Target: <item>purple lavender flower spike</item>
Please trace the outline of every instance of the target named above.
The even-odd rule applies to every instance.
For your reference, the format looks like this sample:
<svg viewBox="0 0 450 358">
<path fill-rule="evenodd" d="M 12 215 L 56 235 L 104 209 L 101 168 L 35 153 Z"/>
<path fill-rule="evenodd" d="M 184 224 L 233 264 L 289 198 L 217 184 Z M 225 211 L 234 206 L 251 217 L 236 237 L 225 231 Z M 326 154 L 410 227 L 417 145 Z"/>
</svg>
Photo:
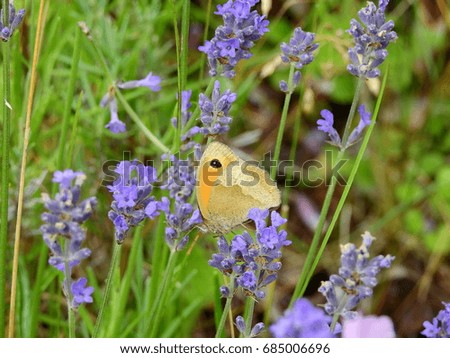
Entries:
<svg viewBox="0 0 450 358">
<path fill-rule="evenodd" d="M 221 93 L 220 90 L 220 82 L 215 80 L 213 91 L 210 99 L 205 95 L 201 93 L 199 96 L 199 105 L 201 112 L 200 119 L 203 125 L 199 132 L 204 135 L 214 135 L 226 133 L 229 129 L 232 118 L 228 115 L 232 105 L 236 99 L 236 94 L 228 90 Z"/>
<path fill-rule="evenodd" d="M 238 330 L 241 334 L 245 334 L 246 327 L 245 322 L 242 316 L 238 315 L 235 320 L 236 323 L 235 323 Z"/>
<path fill-rule="evenodd" d="M 215 136 L 228 132 L 232 118 L 229 114 L 232 105 L 236 99 L 236 94 L 228 90 L 221 93 L 219 81 L 215 81 L 213 90 L 210 98 L 202 93 L 199 96 L 199 105 L 201 112 L 200 116 L 201 126 L 195 126 L 189 129 L 182 137 L 182 141 L 189 143 L 183 147 L 191 149 L 197 145 L 191 140 L 195 135 L 200 134 L 207 136 Z"/>
<path fill-rule="evenodd" d="M 321 308 L 315 307 L 307 298 L 301 298 L 296 301 L 291 309 L 286 311 L 275 323 L 270 326 L 269 330 L 273 337 L 278 338 L 331 338 L 335 336 L 330 331 L 331 317 L 327 316 Z"/>
<path fill-rule="evenodd" d="M 285 80 L 281 80 L 279 83 L 279 87 L 282 92 L 287 93 L 289 92 L 289 87 L 286 81 Z"/>
<path fill-rule="evenodd" d="M 190 119 L 192 114 L 189 110 L 191 108 L 192 104 L 191 102 L 192 90 L 186 90 L 181 92 L 181 112 L 182 118 L 181 123 L 181 127 L 184 128 L 184 127 L 189 119 Z M 177 126 L 177 120 L 178 119 L 174 118 L 172 119 L 172 123 L 176 128 Z M 176 96 L 178 100 L 178 92 Z"/>
<path fill-rule="evenodd" d="M 228 287 L 226 286 L 221 286 L 220 289 L 221 297 L 227 298 L 231 298 L 233 296 L 230 293 L 230 291 Z"/>
<path fill-rule="evenodd" d="M 255 208 L 251 209 L 250 209 L 248 214 L 248 218 L 254 221 L 256 227 L 258 231 L 262 231 L 267 225 L 266 220 L 269 215 L 269 210 L 263 210 Z"/>
<path fill-rule="evenodd" d="M 255 324 L 251 331 L 250 336 L 252 338 L 257 336 L 264 330 L 265 326 L 263 322 L 258 322 L 260 323 Z"/>
<path fill-rule="evenodd" d="M 117 101 L 114 95 L 113 91 L 108 91 L 101 100 L 100 105 L 102 107 L 109 106 L 110 116 L 110 121 L 105 127 L 115 134 L 127 131 L 125 123 L 120 120 L 118 116 L 118 112 Z"/>
<path fill-rule="evenodd" d="M 317 121 L 318 129 L 328 135 L 330 139 L 330 143 L 338 147 L 341 147 L 341 139 L 339 135 L 333 126 L 334 122 L 334 118 L 333 113 L 325 109 L 320 112 L 322 117 L 322 118 Z"/>
<path fill-rule="evenodd" d="M 159 76 L 155 75 L 154 76 L 152 72 L 149 72 L 147 76 L 145 78 L 138 80 L 134 80 L 121 83 L 118 83 L 117 86 L 118 87 L 122 89 L 128 89 L 140 87 L 146 87 L 152 91 L 157 92 L 161 90 L 161 85 L 160 87 L 161 79 Z"/>
<path fill-rule="evenodd" d="M 126 131 L 126 127 L 125 123 L 120 120 L 118 116 L 118 107 L 116 98 L 115 93 L 115 87 L 111 86 L 107 93 L 103 96 L 100 102 L 100 106 L 104 107 L 108 106 L 110 113 L 110 121 L 105 127 L 115 134 L 124 132 Z M 151 91 L 156 92 L 162 90 L 160 85 L 161 81 L 160 77 L 150 72 L 145 78 L 138 80 L 134 80 L 116 84 L 116 87 L 122 89 L 130 89 L 140 87 L 148 87 Z"/>
<path fill-rule="evenodd" d="M 256 291 L 258 279 L 253 271 L 248 271 L 244 273 L 237 279 L 237 281 L 238 285 L 248 291 Z"/>
<path fill-rule="evenodd" d="M 313 53 L 318 47 L 318 44 L 313 42 L 315 38 L 315 34 L 310 32 L 305 32 L 299 27 L 294 30 L 293 37 L 290 39 L 289 44 L 283 42 L 280 46 L 282 51 L 281 57 L 283 62 L 288 63 L 294 63 L 296 68 L 300 70 L 304 66 L 312 62 L 314 58 Z"/>
<path fill-rule="evenodd" d="M 239 315 L 235 318 L 235 323 L 238 330 L 241 333 L 242 337 L 246 337 L 246 324 L 243 317 Z M 260 322 L 256 324 L 255 325 L 251 330 L 249 338 L 251 338 L 255 337 L 261 333 L 264 329 L 265 328 L 264 323 Z"/>
<path fill-rule="evenodd" d="M 116 180 L 106 188 L 113 194 L 113 200 L 108 216 L 115 226 L 115 237 L 118 244 L 122 243 L 130 229 L 136 226 L 140 223 L 148 216 L 153 218 L 158 215 L 162 209 L 166 206 L 164 201 L 157 201 L 151 194 L 153 188 L 153 184 L 156 180 L 156 170 L 152 167 L 141 164 L 136 160 L 131 161 L 123 161 L 119 163 L 114 171 L 118 176 Z"/>
<path fill-rule="evenodd" d="M 43 235 L 44 241 L 50 250 L 52 254 L 48 262 L 66 276 L 64 282 L 64 292 L 68 298 L 69 286 L 72 281 L 71 277 L 72 269 L 84 259 L 90 256 L 91 252 L 88 248 L 83 248 L 82 245 L 86 237 L 86 231 L 81 225 L 92 215 L 93 211 L 97 204 L 97 200 L 94 196 L 82 201 L 80 199 L 81 187 L 86 177 L 83 172 L 76 172 L 68 168 L 67 170 L 54 172 L 53 181 L 59 184 L 59 191 L 52 200 L 48 194 L 42 194 L 44 205 L 48 212 L 43 213 L 41 217 L 44 223 L 40 229 Z M 72 308 L 77 307 L 81 303 L 89 301 L 77 302 L 72 303 Z"/>
<path fill-rule="evenodd" d="M 347 141 L 348 144 L 345 146 L 348 147 L 357 142 L 363 130 L 366 126 L 370 125 L 371 121 L 371 113 L 367 111 L 366 110 L 364 105 L 360 105 L 358 108 L 358 111 L 360 115 L 360 120 L 358 124 L 351 133 Z"/>
<path fill-rule="evenodd" d="M 357 312 L 353 311 L 360 301 L 371 296 L 374 288 L 378 282 L 376 278 L 381 269 L 390 267 L 394 257 L 390 255 L 385 256 L 379 255 L 369 260 L 370 255 L 369 250 L 372 243 L 375 239 L 368 231 L 362 235 L 363 241 L 362 245 L 358 248 L 353 244 L 349 243 L 341 246 L 341 264 L 338 275 L 331 275 L 329 281 L 324 281 L 318 291 L 328 300 L 324 307 L 325 311 L 330 315 L 339 315 L 346 319 L 352 319 L 358 316 Z"/>
<path fill-rule="evenodd" d="M 182 112 L 187 114 L 192 105 L 191 100 L 192 90 L 184 90 L 186 91 L 182 91 L 181 110 Z M 188 117 L 187 120 L 189 119 Z"/>
<path fill-rule="evenodd" d="M 286 63 L 292 63 L 298 70 L 294 72 L 294 75 L 292 80 L 291 89 L 285 80 L 280 81 L 280 89 L 286 93 L 291 92 L 298 86 L 301 76 L 300 69 L 304 66 L 312 62 L 314 58 L 313 53 L 318 47 L 318 44 L 313 42 L 315 38 L 315 33 L 305 32 L 299 27 L 294 30 L 293 36 L 288 43 L 283 43 L 280 45 L 282 53 L 281 56 L 282 61 Z"/>
<path fill-rule="evenodd" d="M 355 43 L 355 47 L 348 49 L 349 56 L 352 63 L 347 66 L 348 71 L 353 75 L 364 78 L 371 78 L 378 77 L 380 74 L 378 67 L 384 61 L 388 54 L 386 49 L 389 43 L 397 39 L 396 31 L 392 31 L 395 23 L 391 20 L 386 23 L 385 11 L 390 0 L 380 0 L 378 10 L 374 2 L 368 2 L 366 7 L 360 10 L 358 14 L 361 23 L 353 18 L 350 23 L 350 29 L 346 31 L 353 36 Z"/>
<path fill-rule="evenodd" d="M 230 78 L 235 76 L 234 68 L 241 59 L 249 59 L 252 55 L 249 50 L 254 46 L 255 41 L 259 40 L 267 30 L 269 22 L 255 10 L 250 9 L 260 1 L 258 0 L 230 0 L 222 5 L 218 5 L 215 14 L 222 16 L 224 24 L 218 27 L 215 32 L 215 36 L 209 41 L 206 41 L 204 45 L 198 47 L 199 51 L 203 52 L 208 56 L 209 72 L 210 76 L 223 75 Z"/>
<path fill-rule="evenodd" d="M 247 232 L 235 236 L 229 244 L 223 237 L 219 237 L 218 242 L 219 253 L 213 254 L 212 259 L 208 262 L 210 266 L 215 267 L 227 276 L 233 275 L 234 279 L 234 288 L 242 288 L 246 294 L 251 296 L 259 300 L 265 297 L 264 287 L 275 280 L 277 276 L 277 271 L 281 268 L 281 264 L 278 260 L 281 256 L 281 247 L 291 245 L 290 241 L 286 239 L 287 234 L 285 230 L 279 229 L 279 226 L 285 223 L 285 219 L 281 218 L 278 213 L 271 215 L 271 225 L 267 226 L 266 219 L 270 213 L 266 210 L 262 210 L 255 208 L 249 211 L 248 217 L 255 222 L 256 230 L 256 237 L 254 238 Z M 231 291 L 229 288 L 227 292 Z"/>
<path fill-rule="evenodd" d="M 55 172 L 53 177 L 52 182 L 57 183 L 59 183 L 60 188 L 65 189 L 70 189 L 74 180 L 76 181 L 75 185 L 81 186 L 81 185 L 84 181 L 86 177 L 85 176 L 82 172 L 76 172 L 71 169 L 67 169 L 63 171 L 57 171 Z"/>
<path fill-rule="evenodd" d="M 293 86 L 294 88 L 297 87 L 300 81 L 301 77 L 301 72 L 299 71 L 295 71 L 293 77 Z"/>
<path fill-rule="evenodd" d="M 385 12 L 386 8 L 388 5 L 390 0 L 380 0 L 379 3 L 379 10 L 383 12 Z"/>
<path fill-rule="evenodd" d="M 5 42 L 9 40 L 22 21 L 25 15 L 25 9 L 20 9 L 16 14 L 16 9 L 10 1 L 9 6 L 9 24 L 3 24 L 2 19 L 3 21 L 3 8 L 0 12 L 0 39 Z"/>
<path fill-rule="evenodd" d="M 72 283 L 71 287 L 71 291 L 73 296 L 72 306 L 75 307 L 75 308 L 84 303 L 91 303 L 93 302 L 93 298 L 91 297 L 94 290 L 94 288 L 90 286 L 86 287 L 87 282 L 87 278 L 81 277 L 83 278 L 80 278 L 76 281 Z"/>
<path fill-rule="evenodd" d="M 270 215 L 271 219 L 272 226 L 276 228 L 277 228 L 283 225 L 287 222 L 287 219 L 283 218 L 278 212 L 274 211 L 272 211 Z"/>
<path fill-rule="evenodd" d="M 165 206 L 160 206 L 166 215 L 167 226 L 165 238 L 167 243 L 172 250 L 180 250 L 184 248 L 188 242 L 188 238 L 187 233 L 194 227 L 202 222 L 202 218 L 198 209 L 194 209 L 192 205 L 188 202 L 193 194 L 196 183 L 195 174 L 195 169 L 193 161 L 189 159 L 182 160 L 173 155 L 168 157 L 164 155 L 164 159 L 169 159 L 171 165 L 166 172 L 166 178 L 161 188 L 168 191 L 168 198 L 163 198 L 166 202 Z M 172 202 L 172 210 L 169 203 Z"/>
<path fill-rule="evenodd" d="M 116 133 L 121 133 L 126 131 L 126 127 L 125 123 L 120 120 L 118 116 L 118 112 L 116 99 L 114 98 L 109 104 L 111 118 L 110 116 L 110 122 L 104 127 L 108 129 L 113 133 L 118 134 Z"/>
<path fill-rule="evenodd" d="M 440 311 L 437 316 L 433 318 L 431 322 L 427 321 L 423 322 L 424 330 L 420 333 L 428 338 L 450 338 L 450 303 L 442 302 L 444 309 Z"/>
<path fill-rule="evenodd" d="M 192 90 L 186 90 L 181 92 L 181 128 L 183 133 L 185 131 L 185 127 L 189 120 L 191 119 L 192 113 L 190 109 L 192 105 L 191 100 Z M 199 133 L 199 128 L 195 126 L 185 133 L 181 138 L 183 143 L 180 149 L 180 152 L 185 153 L 192 149 L 197 144 L 192 139 L 195 135 Z M 177 117 L 173 117 L 171 120 L 172 125 L 176 128 L 178 127 L 178 121 Z M 177 94 L 177 100 L 178 98 L 178 92 Z"/>
</svg>

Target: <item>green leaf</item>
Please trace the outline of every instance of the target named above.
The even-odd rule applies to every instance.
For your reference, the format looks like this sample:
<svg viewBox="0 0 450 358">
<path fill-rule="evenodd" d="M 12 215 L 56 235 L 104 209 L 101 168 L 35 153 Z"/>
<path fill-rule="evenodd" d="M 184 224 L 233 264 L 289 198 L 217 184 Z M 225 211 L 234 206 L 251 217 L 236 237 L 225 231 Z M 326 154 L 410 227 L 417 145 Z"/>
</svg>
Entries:
<svg viewBox="0 0 450 358">
<path fill-rule="evenodd" d="M 448 231 L 448 227 L 442 224 L 437 230 L 433 232 L 426 235 L 424 241 L 427 248 L 430 252 L 440 253 L 444 255 L 450 252 L 450 236 Z"/>
<path fill-rule="evenodd" d="M 395 192 L 396 196 L 399 201 L 408 200 L 420 194 L 423 189 L 421 188 L 419 184 L 413 183 L 402 183 L 398 185 L 398 186 L 395 190 Z"/>
<path fill-rule="evenodd" d="M 403 219 L 404 225 L 405 225 L 405 229 L 412 234 L 417 235 L 421 234 L 423 232 L 425 224 L 424 218 L 422 212 L 418 209 L 412 209 L 408 211 L 407 211 Z"/>
<path fill-rule="evenodd" d="M 343 73 L 342 75 L 336 76 L 333 80 L 333 86 L 331 96 L 333 100 L 339 103 L 345 104 L 350 103 L 354 95 L 355 87 L 355 78 L 347 73 Z"/>
</svg>

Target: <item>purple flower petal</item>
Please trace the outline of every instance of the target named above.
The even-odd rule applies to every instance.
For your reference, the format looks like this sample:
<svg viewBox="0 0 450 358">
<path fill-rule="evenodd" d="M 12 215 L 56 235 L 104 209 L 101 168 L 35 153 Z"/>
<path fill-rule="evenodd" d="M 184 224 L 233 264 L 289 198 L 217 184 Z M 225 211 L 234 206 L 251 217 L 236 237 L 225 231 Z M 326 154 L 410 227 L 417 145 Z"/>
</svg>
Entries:
<svg viewBox="0 0 450 358">
<path fill-rule="evenodd" d="M 275 323 L 270 326 L 269 330 L 274 338 L 330 338 L 334 336 L 330 331 L 330 327 L 331 317 L 327 316 L 323 310 L 313 305 L 310 301 L 305 298 L 301 298 L 296 301 L 292 309 L 285 311 L 284 315 L 278 319 Z"/>
<path fill-rule="evenodd" d="M 342 331 L 342 338 L 395 338 L 396 336 L 393 323 L 391 319 L 387 316 L 382 316 L 378 317 L 374 316 L 363 316 L 350 320 L 344 320 Z"/>
<path fill-rule="evenodd" d="M 161 84 L 161 79 L 159 76 L 155 75 L 154 76 L 152 72 L 149 72 L 147 76 L 143 79 L 139 80 L 128 81 L 123 83 L 119 83 L 117 86 L 122 89 L 128 89 L 140 87 L 146 87 L 150 89 L 151 91 L 156 92 L 160 91 L 161 89 L 160 82 Z"/>
</svg>

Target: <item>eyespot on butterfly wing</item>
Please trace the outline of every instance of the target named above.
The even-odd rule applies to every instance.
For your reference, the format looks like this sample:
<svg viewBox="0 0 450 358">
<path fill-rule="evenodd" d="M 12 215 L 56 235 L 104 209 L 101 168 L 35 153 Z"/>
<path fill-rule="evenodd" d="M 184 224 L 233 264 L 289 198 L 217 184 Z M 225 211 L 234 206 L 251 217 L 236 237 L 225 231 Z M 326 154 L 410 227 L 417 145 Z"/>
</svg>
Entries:
<svg viewBox="0 0 450 358">
<path fill-rule="evenodd" d="M 207 146 L 201 158 L 197 172 L 198 185 L 196 195 L 199 208 L 203 218 L 202 229 L 217 234 L 224 234 L 248 220 L 247 216 L 250 208 L 269 209 L 278 207 L 281 203 L 281 194 L 276 184 L 265 170 L 259 167 L 256 162 L 245 161 L 237 156 L 228 146 L 215 140 Z"/>
</svg>

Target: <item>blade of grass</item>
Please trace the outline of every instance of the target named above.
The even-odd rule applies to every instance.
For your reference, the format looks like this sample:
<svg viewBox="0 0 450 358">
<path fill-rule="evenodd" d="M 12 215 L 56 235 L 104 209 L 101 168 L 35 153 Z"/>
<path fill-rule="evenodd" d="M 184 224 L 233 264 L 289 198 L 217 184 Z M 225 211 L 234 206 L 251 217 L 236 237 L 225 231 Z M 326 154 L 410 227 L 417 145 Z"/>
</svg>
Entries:
<svg viewBox="0 0 450 358">
<path fill-rule="evenodd" d="M 342 194 L 329 226 L 328 227 L 321 245 L 312 265 L 311 266 L 308 273 L 306 282 L 309 282 L 314 272 L 323 253 L 344 205 L 349 192 L 351 188 L 363 156 L 366 150 L 371 134 L 376 123 L 377 117 L 383 96 L 389 71 L 387 69 L 381 88 L 372 118 L 371 124 L 366 132 L 362 143 L 353 166 L 347 183 Z M 299 293 L 301 297 L 306 289 L 306 284 Z"/>
<path fill-rule="evenodd" d="M 113 252 L 107 278 L 106 280 L 106 284 L 102 302 L 101 305 L 100 310 L 98 314 L 93 333 L 92 338 L 97 338 L 102 326 L 106 308 L 113 283 L 113 279 L 116 269 L 119 265 L 121 248 L 122 246 L 114 242 Z"/>
<path fill-rule="evenodd" d="M 301 124 L 301 112 L 303 97 L 302 92 L 299 95 L 295 118 L 291 142 L 292 140 L 289 157 L 289 163 L 286 179 L 291 180 L 294 176 L 294 165 L 296 157 L 298 143 L 298 139 L 300 134 Z M 276 285 L 276 281 L 275 281 L 268 285 L 266 299 L 266 307 L 264 311 L 264 317 L 263 321 L 266 327 L 268 326 L 270 322 L 272 309 L 275 296 Z M 289 201 L 290 193 L 292 186 L 290 185 L 285 185 L 283 192 L 282 205 L 281 209 L 281 213 L 284 218 L 288 218 L 290 209 L 289 205 Z"/>
<path fill-rule="evenodd" d="M 183 322 L 190 319 L 192 316 L 193 312 L 201 306 L 202 300 L 201 298 L 197 298 L 192 301 L 186 308 L 184 308 L 180 315 L 174 318 L 162 333 L 160 338 L 169 338 L 173 337 L 176 332 L 179 332 L 179 329 Z M 181 333 L 178 333 L 178 337 L 179 335 Z"/>
<path fill-rule="evenodd" d="M 134 274 L 138 274 L 138 266 L 136 265 L 136 261 L 139 251 L 142 251 L 142 226 L 138 226 L 135 231 L 133 237 L 133 243 L 130 254 L 127 259 L 127 269 L 121 280 L 121 285 L 116 304 L 112 312 L 111 318 L 109 321 L 107 337 L 118 337 L 120 333 L 119 329 L 122 319 L 126 314 L 125 310 L 127 301 L 129 296 L 130 289 Z"/>
<path fill-rule="evenodd" d="M 224 333 L 225 323 L 231 309 L 232 297 L 227 297 L 225 305 L 222 311 L 221 317 L 216 330 L 215 338 L 219 338 L 223 336 Z M 234 287 L 235 273 L 232 273 L 229 279 L 230 283 L 231 284 L 228 285 L 230 293 L 234 291 Z"/>
<path fill-rule="evenodd" d="M 200 68 L 199 75 L 199 82 L 203 82 L 204 75 L 205 73 L 204 68 L 206 60 L 206 55 L 202 53 L 199 68 Z M 203 38 L 203 43 L 207 42 L 210 23 L 210 19 L 211 17 L 207 15 L 205 21 L 204 31 Z M 207 0 L 207 3 L 205 11 L 206 14 L 211 14 L 212 0 Z"/>
<path fill-rule="evenodd" d="M 145 125 L 140 118 L 136 113 L 131 107 L 128 102 L 116 86 L 115 93 L 118 99 L 124 107 L 125 110 L 131 118 L 142 131 L 145 136 L 163 153 L 169 152 L 169 148 L 164 145 L 158 138 L 158 137 L 149 130 Z M 107 76 L 111 83 L 115 82 L 102 51 L 94 40 L 89 28 L 84 22 L 79 22 L 79 26 L 80 28 L 92 45 L 106 76 Z"/>
<path fill-rule="evenodd" d="M 41 0 L 39 10 L 35 41 L 31 71 L 31 77 L 27 103 L 26 121 L 24 131 L 24 141 L 23 145 L 19 185 L 17 216 L 15 232 L 14 248 L 11 285 L 10 304 L 8 337 L 14 337 L 15 323 L 15 308 L 16 300 L 17 278 L 18 265 L 20 248 L 21 228 L 24 196 L 26 167 L 29 141 L 30 137 L 30 127 L 34 96 L 37 79 L 36 71 L 43 37 L 42 36 L 46 17 L 44 14 L 45 0 Z"/>
<path fill-rule="evenodd" d="M 220 320 L 223 313 L 220 291 L 220 278 L 217 272 L 215 270 L 214 275 L 214 320 L 216 329 L 216 331 L 219 326 Z M 216 338 L 224 338 L 224 337 L 223 333 L 221 336 Z"/>
<path fill-rule="evenodd" d="M 79 116 L 80 110 L 84 95 L 82 91 L 79 95 L 75 112 L 73 121 L 72 130 L 70 141 L 67 152 L 67 162 L 68 160 L 67 166 L 69 169 L 72 165 L 73 156 L 73 152 L 75 145 L 77 136 L 77 132 Z"/>
<path fill-rule="evenodd" d="M 8 41 L 2 44 L 3 70 L 3 103 L 2 107 L 3 113 L 2 159 L 1 168 L 1 187 L 0 242 L 0 336 L 2 339 L 5 335 L 6 319 L 5 321 L 6 303 L 6 272 L 7 268 L 6 261 L 6 253 L 8 245 L 8 213 L 10 166 L 9 162 L 10 158 L 10 135 L 11 115 L 9 101 L 10 103 L 10 81 L 11 55 L 10 42 Z M 6 0 L 2 0 L 3 16 L 2 20 L 4 24 L 9 24 L 9 2 Z"/>
<path fill-rule="evenodd" d="M 175 137 L 174 146 L 171 152 L 178 152 L 181 145 L 181 132 L 182 128 L 181 117 L 181 104 L 182 98 L 181 94 L 183 87 L 183 83 L 184 79 L 182 75 L 181 62 L 181 41 L 178 24 L 178 15 L 175 1 L 173 0 L 171 2 L 173 14 L 173 24 L 175 41 L 176 49 L 177 69 L 178 73 L 177 80 L 178 88 L 177 92 L 178 96 L 177 109 L 177 118 L 178 116 L 177 125 L 177 131 Z"/>
<path fill-rule="evenodd" d="M 161 320 L 163 312 L 163 305 L 166 300 L 167 295 L 169 290 L 171 281 L 178 257 L 179 256 L 177 251 L 171 251 L 169 257 L 163 279 L 162 280 L 158 294 L 154 303 L 153 304 L 152 309 L 149 320 L 148 329 L 150 329 L 150 333 L 149 337 L 155 337 L 158 332 L 160 320 Z"/>
<path fill-rule="evenodd" d="M 303 267 L 289 305 L 291 307 L 297 298 L 301 297 L 301 292 L 305 292 L 308 282 L 307 277 L 316 255 L 324 228 L 326 219 L 337 182 L 336 176 L 332 172 L 331 179 L 331 183 L 327 190 L 317 226 L 315 230 L 311 245 L 309 250 Z M 350 128 L 348 124 L 353 119 L 359 99 L 360 94 L 364 80 L 362 79 L 358 79 L 354 97 L 352 103 L 347 120 L 347 125 L 346 125 L 343 137 L 346 141 L 349 136 Z M 339 163 L 344 157 L 346 146 L 344 141 L 344 147 L 339 151 L 336 162 Z"/>
</svg>

